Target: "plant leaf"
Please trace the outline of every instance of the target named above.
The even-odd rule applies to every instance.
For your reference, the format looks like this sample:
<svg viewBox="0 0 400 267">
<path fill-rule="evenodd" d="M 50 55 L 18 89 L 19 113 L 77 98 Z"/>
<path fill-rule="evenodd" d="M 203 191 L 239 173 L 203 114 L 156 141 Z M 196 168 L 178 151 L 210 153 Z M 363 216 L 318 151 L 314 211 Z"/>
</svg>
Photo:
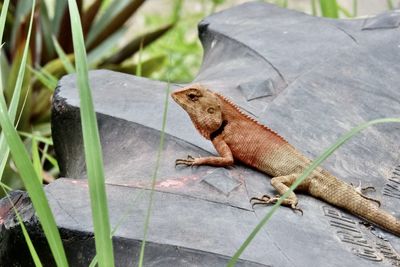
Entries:
<svg viewBox="0 0 400 267">
<path fill-rule="evenodd" d="M 62 11 L 64 11 L 60 25 L 59 31 L 57 37 L 59 38 L 57 38 L 62 47 L 62 48 L 67 54 L 72 53 L 73 49 L 72 40 L 71 26 L 69 10 L 70 9 L 66 8 Z"/>
<path fill-rule="evenodd" d="M 126 45 L 117 53 L 104 61 L 100 66 L 104 64 L 118 64 L 130 57 L 140 49 L 141 43 L 142 43 L 144 47 L 148 45 L 156 40 L 160 37 L 164 35 L 167 31 L 171 29 L 175 24 L 169 24 L 152 32 L 143 35 L 136 38 L 131 41 Z"/>
<path fill-rule="evenodd" d="M 54 14 L 52 22 L 52 33 L 57 36 L 59 36 L 58 35 L 60 31 L 60 26 L 64 16 L 67 5 L 67 0 L 58 0 L 53 2 L 55 2 Z"/>
<path fill-rule="evenodd" d="M 75 73 L 75 69 L 68 58 L 68 57 L 65 53 L 55 37 L 53 36 L 52 35 L 52 40 L 57 53 L 59 58 L 63 64 L 65 68 L 65 69 L 69 74 L 74 73 Z"/>
<path fill-rule="evenodd" d="M 1 94 L 0 97 L 0 123 L 11 152 L 14 162 L 17 167 L 21 177 L 32 201 L 34 207 L 56 262 L 58 266 L 68 266 L 65 254 L 57 227 L 46 197 L 42 185 L 39 181 L 40 178 L 38 177 L 27 152 L 13 125 L 7 112 L 5 100 Z"/>
<path fill-rule="evenodd" d="M 128 0 L 118 0 L 114 1 L 112 5 L 108 4 L 107 1 L 104 0 L 100 9 L 101 10 L 105 10 L 98 15 L 102 15 L 96 19 L 93 24 L 88 33 L 86 40 L 86 45 L 90 45 L 94 40 L 106 26 L 110 23 L 112 19 L 119 11 L 123 9 L 128 2 Z"/>
<path fill-rule="evenodd" d="M 113 34 L 107 39 L 95 48 L 88 53 L 88 61 L 90 66 L 94 68 L 98 68 L 98 66 L 105 58 L 110 57 L 110 55 L 114 54 L 118 46 L 126 31 L 126 28 L 121 28 Z"/>
<path fill-rule="evenodd" d="M 92 4 L 83 15 L 82 20 L 82 24 L 84 36 L 86 36 L 88 33 L 92 25 L 95 18 L 98 14 L 103 1 L 101 0 L 94 0 L 94 1 Z"/>
<path fill-rule="evenodd" d="M 108 38 L 108 37 L 122 26 L 136 11 L 144 2 L 146 0 L 133 0 L 135 1 L 130 1 L 123 9 L 119 11 L 119 13 L 115 15 L 108 25 L 95 37 L 93 41 L 89 42 L 89 39 L 87 44 L 88 50 L 89 51 L 96 47 L 97 46 L 103 41 Z"/>
<path fill-rule="evenodd" d="M 41 34 L 43 42 L 42 49 L 41 58 L 40 62 L 43 63 L 43 62 L 47 62 L 55 56 L 55 52 L 54 47 L 52 41 L 52 27 L 48 13 L 47 7 L 45 1 L 40 1 L 40 14 L 39 18 L 41 30 Z"/>
<path fill-rule="evenodd" d="M 96 250 L 100 267 L 110 267 L 114 266 L 114 257 L 113 253 L 112 240 L 110 236 L 110 228 L 107 198 L 105 188 L 105 181 L 102 154 L 98 128 L 89 82 L 87 61 L 82 29 L 77 7 L 74 0 L 68 0 L 73 40 L 73 44 L 76 61 L 77 78 L 80 100 L 80 109 L 84 147 L 87 173 L 88 179 L 95 239 Z"/>
<path fill-rule="evenodd" d="M 43 86 L 53 92 L 57 85 L 58 81 L 54 76 L 50 76 L 50 77 L 39 70 L 39 71 L 32 68 L 33 67 L 28 66 L 29 69 L 34 75 L 37 80 L 40 81 Z"/>
<path fill-rule="evenodd" d="M 42 69 L 43 72 L 46 73 L 50 74 L 53 76 L 58 78 L 66 74 L 67 72 L 64 65 L 62 60 L 58 58 L 55 59 L 47 63 Z M 68 61 L 72 63 L 72 64 L 75 63 L 75 58 L 74 54 L 69 54 L 65 57 L 67 57 Z"/>
<path fill-rule="evenodd" d="M 38 144 L 37 140 L 34 138 L 32 138 L 32 146 L 31 150 L 33 166 L 35 170 L 40 183 L 42 184 L 43 183 L 42 178 L 42 168 L 40 160 Z"/>
<path fill-rule="evenodd" d="M 339 16 L 339 9 L 336 0 L 319 0 L 320 4 L 321 12 L 323 17 L 338 18 Z"/>
</svg>

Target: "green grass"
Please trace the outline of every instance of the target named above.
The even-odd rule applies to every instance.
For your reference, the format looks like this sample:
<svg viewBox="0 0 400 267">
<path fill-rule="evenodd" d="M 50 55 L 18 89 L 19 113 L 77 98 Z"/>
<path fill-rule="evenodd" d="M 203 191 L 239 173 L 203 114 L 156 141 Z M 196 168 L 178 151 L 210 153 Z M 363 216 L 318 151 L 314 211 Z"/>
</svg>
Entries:
<svg viewBox="0 0 400 267">
<path fill-rule="evenodd" d="M 59 62 L 55 62 L 69 73 L 77 71 L 78 75 L 78 85 L 81 102 L 81 116 L 93 223 L 95 235 L 96 255 L 90 266 L 114 266 L 114 258 L 112 244 L 112 236 L 120 223 L 111 231 L 108 212 L 102 154 L 100 143 L 97 123 L 88 78 L 88 66 L 80 18 L 75 1 L 68 0 L 73 35 L 74 55 L 67 55 L 54 37 L 48 35 L 45 40 L 48 46 L 51 43 L 59 57 Z M 0 177 L 2 177 L 10 152 L 30 197 L 47 239 L 52 253 L 58 266 L 68 266 L 59 233 L 42 186 L 42 177 L 44 161 L 48 161 L 57 169 L 57 162 L 47 151 L 52 144 L 51 139 L 39 135 L 16 131 L 16 117 L 21 98 L 26 68 L 29 62 L 28 44 L 24 46 L 21 56 L 12 97 L 8 109 L 3 96 L 3 86 L 0 91 L 0 124 L 2 131 L 0 138 Z M 137 75 L 142 75 L 145 69 L 143 58 L 153 58 L 162 51 L 166 51 L 169 61 L 163 65 L 163 69 L 157 78 L 176 81 L 190 81 L 196 73 L 201 62 L 201 47 L 198 40 L 186 40 L 187 30 L 195 27 L 196 23 L 226 1 L 213 0 L 209 7 L 204 0 L 201 12 L 185 17 L 181 14 L 182 0 L 176 0 L 171 20 L 179 24 L 163 40 L 145 49 L 142 38 L 138 55 L 138 63 L 135 70 Z M 144 254 L 151 216 L 154 194 L 154 188 L 162 155 L 169 91 L 168 86 L 164 106 L 163 122 L 155 167 L 152 179 L 152 190 L 149 196 L 149 202 L 143 228 L 143 239 L 138 261 L 139 266 L 144 266 Z M 370 121 L 355 128 L 345 135 L 320 156 L 312 164 L 299 178 L 291 188 L 291 191 L 320 164 L 339 147 L 356 134 L 370 125 L 387 122 L 400 122 L 400 118 Z M 357 14 L 358 1 L 354 0 L 352 13 L 345 9 L 334 0 L 310 0 L 313 14 L 318 14 L 318 5 L 322 16 L 337 18 L 341 15 L 351 17 Z M 233 267 L 242 253 L 261 229 L 270 219 L 288 193 L 286 193 L 272 208 L 268 214 L 262 219 L 232 258 L 228 265 Z M 50 70 L 52 66 L 40 68 L 27 67 L 41 83 L 52 92 L 55 87 L 57 80 Z M 113 14 L 118 14 L 121 4 L 112 6 L 108 9 L 103 1 L 103 10 L 107 10 L 97 22 L 99 26 L 97 34 L 106 26 Z M 36 267 L 42 265 L 18 213 L 16 213 L 24 236 Z M 0 40 L 2 40 L 9 1 L 3 1 L 0 22 Z M 160 18 L 156 16 L 146 18 L 149 25 L 160 23 Z M 29 154 L 20 136 L 31 141 L 31 150 Z M 287 0 L 272 0 L 286 7 L 291 3 Z M 92 31 L 88 36 L 90 43 L 95 41 L 96 31 Z M 30 39 L 33 18 L 31 14 L 27 39 Z M 388 0 L 387 4 L 389 9 L 393 9 L 393 2 Z M 0 180 L 0 185 L 5 190 L 12 189 L 3 185 Z"/>
<path fill-rule="evenodd" d="M 86 167 L 88 179 L 93 223 L 95 238 L 95 243 L 99 266 L 109 267 L 114 266 L 114 259 L 112 242 L 110 228 L 107 198 L 105 187 L 105 180 L 103 166 L 103 161 L 97 122 L 89 83 L 86 53 L 82 29 L 76 2 L 72 0 L 68 0 L 73 40 L 73 44 L 76 62 L 76 69 L 78 77 L 78 85 L 80 100 L 80 111 L 82 127 Z"/>
<path fill-rule="evenodd" d="M 36 212 L 38 218 L 40 222 L 55 260 L 58 266 L 68 266 L 61 240 L 55 221 L 44 192 L 40 178 L 37 174 L 23 143 L 16 130 L 14 124 L 21 92 L 22 83 L 27 62 L 28 48 L 29 41 L 27 41 L 24 50 L 18 75 L 9 109 L 8 110 L 3 93 L 3 89 L 0 90 L 0 123 L 2 130 L 2 136 L 0 139 L 0 147 L 2 151 L 2 163 L 7 158 L 10 151 L 15 164 L 24 183 Z M 22 230 L 34 261 L 40 267 L 40 262 L 33 248 L 32 243 L 28 237 L 25 227 L 21 224 Z M 9 1 L 5 1 L 2 10 L 0 21 L 0 27 L 1 31 L 0 39 L 1 41 L 5 25 L 5 21 L 4 17 L 7 11 Z M 31 13 L 27 40 L 29 40 L 31 33 L 35 2 L 33 0 Z M 20 221 L 18 213 L 17 216 Z M 4 169 L 1 170 L 1 174 Z"/>
<path fill-rule="evenodd" d="M 338 18 L 339 16 L 339 7 L 336 1 L 337 0 L 321 0 L 319 1 L 322 14 L 322 16 L 327 17 L 334 18 Z"/>
<path fill-rule="evenodd" d="M 154 194 L 154 190 L 158 173 L 161 158 L 164 147 L 164 142 L 166 122 L 167 116 L 168 104 L 168 100 L 170 96 L 170 87 L 168 82 L 168 86 L 166 89 L 166 94 L 164 104 L 164 108 L 162 121 L 162 125 L 160 139 L 159 147 L 158 149 L 156 162 L 154 172 L 152 177 L 151 190 L 149 200 L 148 208 L 146 214 L 144 225 L 144 231 L 139 258 L 139 267 L 143 266 L 144 257 L 144 253 L 150 219 L 153 202 Z"/>
</svg>

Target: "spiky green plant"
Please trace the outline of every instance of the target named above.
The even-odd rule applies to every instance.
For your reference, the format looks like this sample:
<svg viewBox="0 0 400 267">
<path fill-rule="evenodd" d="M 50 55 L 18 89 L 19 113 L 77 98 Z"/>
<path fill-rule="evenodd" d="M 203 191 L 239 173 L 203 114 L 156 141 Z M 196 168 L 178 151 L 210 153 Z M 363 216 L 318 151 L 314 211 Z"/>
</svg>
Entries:
<svg viewBox="0 0 400 267">
<path fill-rule="evenodd" d="M 71 66 L 74 61 L 70 21 L 67 0 L 55 0 L 53 6 L 48 5 L 46 0 L 37 1 L 34 9 L 33 28 L 26 58 L 28 70 L 24 71 L 19 98 L 18 114 L 21 114 L 18 128 L 25 132 L 30 132 L 35 128 L 35 136 L 50 137 L 50 116 L 51 98 L 59 78 L 63 75 L 75 71 Z M 112 5 L 101 0 L 87 1 L 78 0 L 77 4 L 89 59 L 89 67 L 94 69 L 103 68 L 137 75 L 137 67 L 132 59 L 135 53 L 153 42 L 163 35 L 174 26 L 175 22 L 170 19 L 163 21 L 164 26 L 135 37 L 127 37 L 123 35 L 128 29 L 127 22 L 138 10 L 146 0 L 119 0 L 113 1 Z M 8 105 L 11 101 L 18 76 L 21 74 L 20 69 L 28 28 L 28 24 L 31 12 L 32 0 L 10 1 L 5 21 L 4 44 L 0 58 L 1 72 L 4 95 Z M 165 56 L 157 56 L 140 63 L 140 73 L 145 77 L 161 66 Z M 4 173 L 0 180 L 13 188 L 18 188 L 22 185 L 18 173 L 12 172 L 9 163 Z M 46 147 L 45 143 L 39 142 L 36 147 L 35 140 L 29 140 L 26 145 L 34 145 L 33 149 L 41 151 Z M 46 163 L 50 169 L 54 169 L 53 164 L 46 159 Z M 50 153 L 53 148 L 47 147 L 46 152 Z M 120 45 L 123 37 L 125 45 Z M 49 172 L 43 173 L 50 176 Z M 0 3 L 1 8 L 4 3 Z"/>
</svg>

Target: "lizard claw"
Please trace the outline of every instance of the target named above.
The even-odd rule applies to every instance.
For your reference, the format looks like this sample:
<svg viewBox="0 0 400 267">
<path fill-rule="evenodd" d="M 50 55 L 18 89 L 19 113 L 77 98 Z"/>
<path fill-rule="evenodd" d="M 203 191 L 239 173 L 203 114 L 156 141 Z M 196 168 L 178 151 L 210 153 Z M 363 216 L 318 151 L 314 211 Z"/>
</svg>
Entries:
<svg viewBox="0 0 400 267">
<path fill-rule="evenodd" d="M 351 184 L 354 188 L 356 192 L 364 198 L 366 199 L 374 202 L 377 203 L 378 207 L 382 206 L 381 205 L 381 202 L 379 200 L 369 197 L 365 195 L 363 195 L 367 192 L 374 192 L 376 191 L 375 187 L 371 186 L 368 186 L 363 188 L 361 185 L 361 181 L 359 181 L 359 185 L 357 186 L 356 186 L 351 183 Z"/>
<path fill-rule="evenodd" d="M 302 217 L 303 215 L 304 214 L 302 209 L 297 207 L 297 204 L 293 204 L 292 203 L 291 208 L 294 213 L 296 213 L 296 211 L 300 212 Z"/>
<path fill-rule="evenodd" d="M 175 163 L 175 167 L 179 165 L 193 166 L 195 162 L 195 158 L 190 155 L 188 155 L 186 159 L 176 159 Z"/>
<path fill-rule="evenodd" d="M 263 195 L 263 196 L 259 198 L 257 197 L 252 197 L 250 200 L 251 205 L 252 203 L 252 207 L 253 209 L 255 205 L 263 205 L 274 204 L 279 200 L 280 196 L 278 195 L 274 197 L 271 197 L 267 195 Z M 283 203 L 282 201 L 282 205 L 285 206 L 290 207 L 293 211 L 294 212 L 298 211 L 299 212 L 303 215 L 303 211 L 302 209 L 297 207 L 297 203 L 296 203 L 289 199 L 285 199 Z"/>
</svg>

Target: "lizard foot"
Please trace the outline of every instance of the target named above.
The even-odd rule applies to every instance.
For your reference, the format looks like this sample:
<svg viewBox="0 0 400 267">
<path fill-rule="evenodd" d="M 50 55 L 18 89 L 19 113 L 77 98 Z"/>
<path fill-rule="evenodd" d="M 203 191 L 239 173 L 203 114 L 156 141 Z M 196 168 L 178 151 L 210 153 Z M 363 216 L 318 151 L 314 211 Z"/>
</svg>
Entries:
<svg viewBox="0 0 400 267">
<path fill-rule="evenodd" d="M 188 155 L 186 159 L 176 159 L 175 164 L 175 166 L 181 165 L 192 166 L 194 165 L 195 159 L 195 158 L 190 155 Z"/>
<path fill-rule="evenodd" d="M 375 187 L 372 186 L 364 187 L 361 186 L 361 181 L 359 181 L 359 185 L 357 186 L 353 186 L 355 185 L 351 184 L 354 188 L 356 192 L 362 196 L 362 197 L 366 199 L 374 202 L 378 204 L 378 208 L 379 207 L 381 206 L 381 202 L 379 200 L 366 196 L 365 193 L 370 192 L 374 192 L 376 191 Z"/>
<path fill-rule="evenodd" d="M 274 204 L 279 200 L 280 196 L 278 195 L 274 197 L 271 197 L 267 195 L 264 195 L 260 198 L 256 197 L 252 197 L 250 200 L 253 209 L 255 205 L 265 205 Z M 302 209 L 297 207 L 297 202 L 287 198 L 282 202 L 283 207 L 284 206 L 289 207 L 295 212 L 297 211 L 301 213 L 301 215 L 303 215 L 303 211 Z"/>
</svg>

